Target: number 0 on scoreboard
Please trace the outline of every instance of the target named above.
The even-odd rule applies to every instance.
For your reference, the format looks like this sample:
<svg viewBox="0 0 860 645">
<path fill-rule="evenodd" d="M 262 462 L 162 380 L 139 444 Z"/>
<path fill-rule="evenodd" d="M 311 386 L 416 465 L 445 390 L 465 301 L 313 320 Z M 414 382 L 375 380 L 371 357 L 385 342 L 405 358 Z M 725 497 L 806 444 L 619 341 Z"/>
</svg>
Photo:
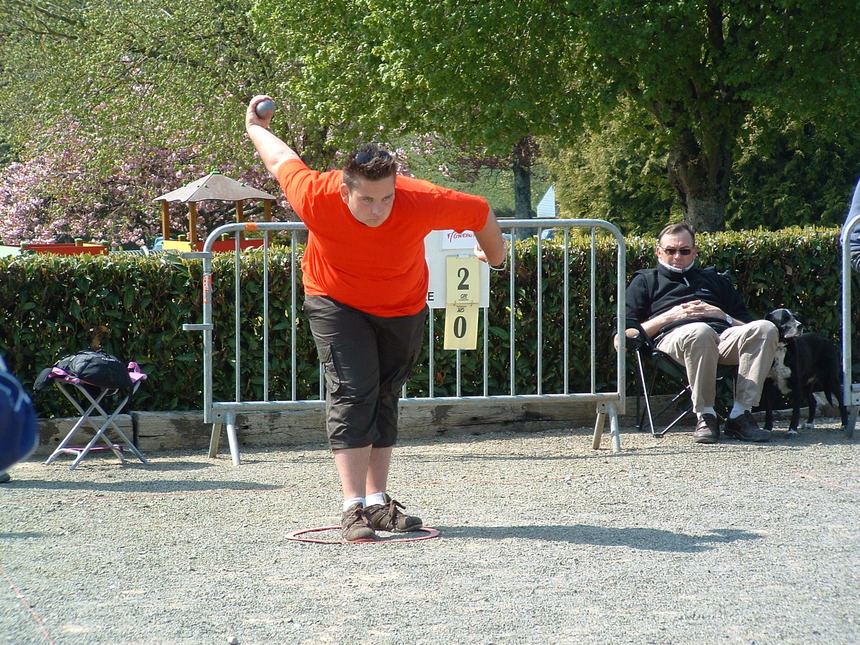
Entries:
<svg viewBox="0 0 860 645">
<path fill-rule="evenodd" d="M 447 350 L 460 349 L 474 350 L 477 346 L 477 333 L 480 296 L 480 261 L 475 257 L 447 256 L 446 261 L 446 306 L 444 348 Z"/>
</svg>

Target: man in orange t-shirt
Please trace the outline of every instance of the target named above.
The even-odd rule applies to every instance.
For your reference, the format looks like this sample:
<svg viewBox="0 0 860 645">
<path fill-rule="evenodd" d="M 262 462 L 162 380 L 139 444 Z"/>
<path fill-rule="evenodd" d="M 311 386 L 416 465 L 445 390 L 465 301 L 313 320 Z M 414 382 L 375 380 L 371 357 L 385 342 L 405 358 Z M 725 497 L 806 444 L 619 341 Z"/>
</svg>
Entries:
<svg viewBox="0 0 860 645">
<path fill-rule="evenodd" d="M 478 242 L 474 255 L 495 266 L 504 262 L 506 249 L 496 218 L 484 198 L 468 195 L 397 174 L 393 155 L 370 142 L 349 155 L 342 171 L 319 172 L 308 169 L 295 151 L 268 130 L 273 115 L 258 116 L 255 105 L 268 97 L 258 96 L 250 101 L 246 114 L 246 130 L 268 171 L 278 180 L 290 204 L 310 230 L 303 261 L 305 308 L 325 373 L 327 389 L 327 431 L 344 496 L 342 523 L 343 538 L 350 542 L 376 540 L 375 530 L 403 532 L 421 529 L 423 521 L 400 511 L 404 508 L 387 494 L 387 482 L 393 446 L 396 442 L 399 393 L 420 352 L 427 315 L 428 271 L 424 257 L 424 237 L 434 229 L 474 230 Z"/>
</svg>

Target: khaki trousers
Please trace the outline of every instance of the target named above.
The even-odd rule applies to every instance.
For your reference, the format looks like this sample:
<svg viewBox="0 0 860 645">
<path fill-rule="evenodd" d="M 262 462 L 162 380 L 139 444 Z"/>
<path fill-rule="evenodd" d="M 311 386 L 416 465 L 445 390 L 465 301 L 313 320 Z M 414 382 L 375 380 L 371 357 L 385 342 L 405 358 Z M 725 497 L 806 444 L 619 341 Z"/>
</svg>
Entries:
<svg viewBox="0 0 860 645">
<path fill-rule="evenodd" d="M 706 323 L 690 323 L 673 329 L 658 341 L 657 348 L 669 355 L 685 367 L 691 389 L 691 395 L 694 413 L 700 414 L 707 408 L 715 406 L 717 365 L 738 365 L 738 375 L 735 387 L 735 402 L 751 409 L 759 404 L 765 379 L 771 370 L 778 341 L 778 331 L 771 321 L 757 320 L 740 326 L 733 326 L 719 334 Z"/>
</svg>

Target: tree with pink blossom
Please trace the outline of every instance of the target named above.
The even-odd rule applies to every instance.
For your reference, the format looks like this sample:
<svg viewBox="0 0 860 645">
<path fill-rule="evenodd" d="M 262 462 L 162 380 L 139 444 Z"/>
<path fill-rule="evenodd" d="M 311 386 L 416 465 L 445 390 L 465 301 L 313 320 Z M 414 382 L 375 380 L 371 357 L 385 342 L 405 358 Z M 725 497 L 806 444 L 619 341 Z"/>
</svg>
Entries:
<svg viewBox="0 0 860 645">
<path fill-rule="evenodd" d="M 153 199 L 215 170 L 268 192 L 277 191 L 277 187 L 249 154 L 244 168 L 233 162 L 219 162 L 215 155 L 202 153 L 198 147 L 189 145 L 172 145 L 156 146 L 146 141 L 130 141 L 124 158 L 112 166 L 107 174 L 93 158 L 93 152 L 99 144 L 96 136 L 82 128 L 79 123 L 70 120 L 46 130 L 44 137 L 62 139 L 64 146 L 39 152 L 36 144 L 25 147 L 26 161 L 10 164 L 0 175 L 0 239 L 4 244 L 43 243 L 75 238 L 118 245 L 148 245 L 160 232 L 160 207 Z M 233 205 L 219 202 L 202 202 L 198 210 L 198 231 L 202 235 L 233 218 Z M 187 211 L 179 205 L 171 209 L 171 229 L 177 233 L 188 230 Z"/>
</svg>

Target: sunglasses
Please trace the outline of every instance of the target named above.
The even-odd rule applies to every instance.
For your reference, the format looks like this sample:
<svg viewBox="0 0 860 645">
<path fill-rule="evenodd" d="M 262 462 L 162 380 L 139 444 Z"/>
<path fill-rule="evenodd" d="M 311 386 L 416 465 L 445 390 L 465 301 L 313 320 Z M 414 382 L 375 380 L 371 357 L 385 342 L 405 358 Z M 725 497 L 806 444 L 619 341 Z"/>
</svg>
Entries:
<svg viewBox="0 0 860 645">
<path fill-rule="evenodd" d="M 659 247 L 665 254 L 672 256 L 676 255 L 686 256 L 690 255 L 694 250 L 690 248 L 684 248 L 680 249 Z"/>
</svg>

